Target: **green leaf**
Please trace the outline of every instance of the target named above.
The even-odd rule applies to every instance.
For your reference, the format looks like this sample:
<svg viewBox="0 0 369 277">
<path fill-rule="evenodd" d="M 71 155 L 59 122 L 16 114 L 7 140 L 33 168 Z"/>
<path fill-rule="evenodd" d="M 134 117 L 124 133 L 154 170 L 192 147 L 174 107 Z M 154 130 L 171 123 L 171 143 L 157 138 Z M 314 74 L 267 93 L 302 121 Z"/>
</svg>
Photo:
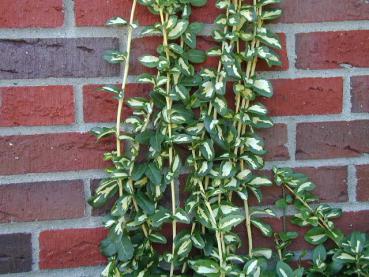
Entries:
<svg viewBox="0 0 369 277">
<path fill-rule="evenodd" d="M 196 49 L 190 49 L 187 53 L 189 61 L 193 63 L 201 63 L 205 62 L 206 58 L 206 54 L 205 51 Z"/>
<path fill-rule="evenodd" d="M 189 265 L 196 273 L 207 276 L 214 277 L 218 277 L 220 272 L 220 269 L 218 263 L 212 260 L 208 259 L 200 259 L 198 260 L 193 260 L 189 261 Z"/>
<path fill-rule="evenodd" d="M 100 182 L 99 186 L 96 190 L 94 195 L 88 201 L 91 206 L 95 208 L 99 208 L 106 204 L 109 199 L 118 192 L 118 185 L 117 180 L 113 179 L 105 179 Z"/>
<path fill-rule="evenodd" d="M 206 160 L 211 161 L 213 160 L 215 156 L 213 142 L 213 141 L 209 139 L 201 143 L 199 148 L 201 152 L 202 155 Z"/>
<path fill-rule="evenodd" d="M 116 244 L 117 252 L 118 256 L 118 260 L 123 261 L 127 261 L 131 259 L 133 257 L 134 249 L 133 245 L 131 241 L 128 236 L 124 235 L 122 237 L 120 241 L 115 242 Z"/>
<path fill-rule="evenodd" d="M 151 233 L 149 236 L 149 240 L 154 243 L 162 244 L 166 244 L 167 242 L 167 241 L 166 237 L 158 233 Z"/>
<path fill-rule="evenodd" d="M 116 64 L 124 62 L 126 59 L 126 53 L 120 52 L 121 51 L 112 50 L 108 50 L 104 52 L 103 58 L 108 62 L 112 64 Z"/>
<path fill-rule="evenodd" d="M 171 29 L 168 33 L 168 38 L 171 39 L 176 39 L 180 37 L 186 30 L 188 26 L 189 22 L 187 20 L 181 19 L 183 20 L 178 20 L 174 28 Z"/>
<path fill-rule="evenodd" d="M 269 10 L 263 11 L 261 16 L 262 20 L 273 20 L 279 18 L 282 14 L 282 10 L 280 9 L 273 9 Z"/>
<path fill-rule="evenodd" d="M 135 196 L 135 198 L 139 207 L 147 214 L 150 215 L 154 213 L 155 211 L 155 207 L 154 203 L 143 193 L 144 192 L 138 191 Z"/>
<path fill-rule="evenodd" d="M 231 230 L 234 227 L 238 225 L 242 222 L 243 222 L 245 218 L 243 214 L 241 213 L 233 213 L 231 214 L 221 218 L 219 221 L 219 230 L 223 232 L 227 232 Z"/>
<path fill-rule="evenodd" d="M 153 227 L 159 227 L 163 224 L 169 221 L 171 217 L 171 215 L 168 210 L 162 208 L 158 210 L 150 217 L 152 222 Z"/>
<path fill-rule="evenodd" d="M 199 249 L 203 249 L 205 246 L 205 242 L 203 238 L 202 237 L 201 233 L 196 231 L 191 237 L 191 239 L 193 243 L 194 246 Z"/>
<path fill-rule="evenodd" d="M 157 167 L 155 163 L 149 163 L 146 169 L 145 174 L 150 180 L 153 184 L 157 185 L 161 184 L 162 175 L 161 174 L 161 170 Z"/>
<path fill-rule="evenodd" d="M 327 253 L 325 247 L 322 245 L 318 245 L 314 250 L 312 255 L 313 261 L 314 264 L 318 266 L 322 264 L 325 260 L 327 256 Z"/>
<path fill-rule="evenodd" d="M 290 266 L 282 261 L 278 261 L 276 268 L 276 270 L 278 277 L 294 277 L 294 275 L 293 271 Z"/>
<path fill-rule="evenodd" d="M 116 99 L 122 99 L 124 96 L 124 91 L 117 87 L 118 86 L 114 86 L 106 85 L 108 86 L 104 86 L 100 89 L 99 90 L 107 92 L 112 93 L 114 94 Z"/>
<path fill-rule="evenodd" d="M 186 223 L 184 224 L 189 224 L 190 222 L 190 218 L 188 214 L 182 209 L 181 208 L 177 208 L 177 210 L 173 217 L 174 217 L 174 218 L 177 222 Z"/>
<path fill-rule="evenodd" d="M 252 225 L 260 230 L 264 236 L 271 237 L 273 235 L 273 231 L 270 225 L 265 223 L 260 220 L 262 219 L 254 218 L 251 220 Z"/>
<path fill-rule="evenodd" d="M 154 68 L 158 66 L 159 62 L 159 58 L 155 56 L 150 55 L 146 55 L 139 58 L 139 61 L 145 66 L 150 68 Z"/>
<path fill-rule="evenodd" d="M 195 7 L 201 7 L 206 5 L 207 1 L 208 0 L 190 0 L 191 5 Z"/>
<path fill-rule="evenodd" d="M 255 80 L 252 85 L 255 92 L 262 96 L 270 98 L 273 94 L 273 91 L 272 86 L 270 81 L 262 79 L 255 79 Z"/>
<path fill-rule="evenodd" d="M 246 276 L 258 276 L 258 274 L 254 274 L 259 271 L 260 271 L 259 265 L 258 264 L 258 260 L 256 259 L 250 259 L 245 265 L 243 271 L 245 272 Z"/>
<path fill-rule="evenodd" d="M 120 17 L 114 17 L 110 19 L 106 22 L 107 27 L 108 26 L 124 26 L 128 24 L 128 23 L 129 22 L 124 19 Z"/>
<path fill-rule="evenodd" d="M 320 227 L 314 227 L 308 231 L 305 235 L 304 237 L 306 241 L 310 243 L 310 244 L 317 245 L 324 243 L 327 239 L 328 237 L 324 229 Z"/>
<path fill-rule="evenodd" d="M 106 137 L 111 136 L 111 135 L 116 133 L 116 131 L 115 127 L 96 127 L 92 129 L 91 130 L 90 132 L 98 139 L 100 139 Z"/>
</svg>

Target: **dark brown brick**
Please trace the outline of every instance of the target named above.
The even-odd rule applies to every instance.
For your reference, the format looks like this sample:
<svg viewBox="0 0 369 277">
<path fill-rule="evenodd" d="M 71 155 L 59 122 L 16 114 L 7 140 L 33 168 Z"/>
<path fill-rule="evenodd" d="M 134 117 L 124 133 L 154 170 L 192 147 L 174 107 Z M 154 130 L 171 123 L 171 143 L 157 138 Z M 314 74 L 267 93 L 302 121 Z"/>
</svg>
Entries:
<svg viewBox="0 0 369 277">
<path fill-rule="evenodd" d="M 58 181 L 54 182 L 47 182 L 25 183 L 4 185 L 0 186 L 0 222 L 13 222 L 36 221 L 60 219 L 77 218 L 84 216 L 85 206 L 83 183 L 80 181 Z"/>
<path fill-rule="evenodd" d="M 351 111 L 355 113 L 368 113 L 369 111 L 369 76 L 359 76 L 355 77 L 351 77 L 351 97 L 352 107 Z"/>
<path fill-rule="evenodd" d="M 26 79 L 56 77 L 94 77 L 115 76 L 119 76 L 119 66 L 109 64 L 102 59 L 102 55 L 105 50 L 114 49 L 119 49 L 119 44 L 118 39 L 112 38 L 72 38 L 66 39 L 58 38 L 56 39 L 21 39 L 17 40 L 9 39 L 4 39 L 0 40 L 0 60 L 2 61 L 0 65 L 0 79 L 17 79 L 22 78 Z"/>
<path fill-rule="evenodd" d="M 297 53 L 296 67 L 300 69 L 333 69 L 349 67 L 369 67 L 369 55 L 367 55 L 369 48 L 369 31 L 365 30 L 356 30 L 354 31 L 319 32 L 313 33 L 302 33 L 296 35 L 296 55 Z"/>
<path fill-rule="evenodd" d="M 345 212 L 342 217 L 336 220 L 335 222 L 337 227 L 342 229 L 346 235 L 350 234 L 354 231 L 358 231 L 368 233 L 369 231 L 369 211 L 367 210 L 362 210 L 364 211 L 359 211 Z"/>
<path fill-rule="evenodd" d="M 15 233 L 13 234 L 4 234 L 0 235 L 0 274 L 9 273 L 26 272 L 31 271 L 32 267 L 32 255 L 31 234 L 19 233 Z"/>
<path fill-rule="evenodd" d="M 112 143 L 108 140 L 101 140 L 97 142 L 95 137 L 89 134 L 71 133 L 61 133 L 59 134 L 28 135 L 26 136 L 12 136 L 0 137 L 0 154 L 2 162 L 0 164 L 0 175 L 4 175 L 19 174 L 35 172 L 46 172 L 93 169 L 98 169 L 106 167 L 109 163 L 103 162 L 103 153 L 112 149 Z"/>
<path fill-rule="evenodd" d="M 276 124 L 271 128 L 259 131 L 260 136 L 262 136 L 265 140 L 265 145 L 268 152 L 265 157 L 266 160 L 289 160 L 289 154 L 286 145 L 288 141 L 287 132 L 287 126 L 283 124 Z"/>
<path fill-rule="evenodd" d="M 312 159 L 324 159 L 344 157 L 358 157 L 365 153 L 369 153 L 369 121 L 361 120 L 362 121 L 339 122 L 302 123 L 297 125 L 297 139 L 296 158 L 301 160 Z"/>
<path fill-rule="evenodd" d="M 360 201 L 369 201 L 369 165 L 359 165 L 357 166 L 356 166 L 357 186 L 357 200 Z"/>
</svg>

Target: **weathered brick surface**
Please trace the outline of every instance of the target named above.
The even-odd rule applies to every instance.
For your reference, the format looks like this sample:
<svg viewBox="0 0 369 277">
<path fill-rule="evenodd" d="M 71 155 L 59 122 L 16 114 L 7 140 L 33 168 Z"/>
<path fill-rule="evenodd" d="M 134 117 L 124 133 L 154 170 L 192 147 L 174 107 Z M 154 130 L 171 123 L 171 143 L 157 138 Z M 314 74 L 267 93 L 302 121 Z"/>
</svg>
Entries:
<svg viewBox="0 0 369 277">
<path fill-rule="evenodd" d="M 358 183 L 357 186 L 357 200 L 360 201 L 369 201 L 369 165 L 359 165 L 357 166 L 356 167 L 356 175 Z"/>
<path fill-rule="evenodd" d="M 84 216 L 85 206 L 85 202 L 83 184 L 81 181 L 57 181 L 55 182 L 47 182 L 25 183 L 4 185 L 0 186 L 0 222 L 13 222 L 36 221 L 60 219 L 77 218 Z"/>
<path fill-rule="evenodd" d="M 346 31 L 326 32 L 306 33 L 296 34 L 296 55 L 297 53 L 296 67 L 300 69 L 332 69 L 350 67 L 369 67 L 369 55 L 366 54 L 369 52 L 369 31 L 360 30 L 356 31 Z"/>
<path fill-rule="evenodd" d="M 297 125 L 296 159 L 324 159 L 344 157 L 355 157 L 360 156 L 364 153 L 369 153 L 369 140 L 367 139 L 369 135 L 369 121 L 365 120 L 358 121 L 338 122 L 301 123 Z"/>
<path fill-rule="evenodd" d="M 62 125 L 73 124 L 75 119 L 73 87 L 71 86 L 40 86 L 38 87 L 0 87 L 0 97 L 1 101 L 0 110 L 0 126 L 14 126 L 51 125 Z"/>
<path fill-rule="evenodd" d="M 94 266 L 102 264 L 106 262 L 106 260 L 100 253 L 99 247 L 100 241 L 106 237 L 107 233 L 104 228 L 91 228 L 87 229 L 72 229 L 45 231 L 40 233 L 40 260 L 39 265 L 41 269 L 47 269 L 64 268 L 86 266 Z"/>
<path fill-rule="evenodd" d="M 39 28 L 52 27 L 62 27 L 64 20 L 63 0 L 0 0 L 0 28 L 24 28 L 35 27 Z"/>
<path fill-rule="evenodd" d="M 269 111 L 272 116 L 310 115 L 325 114 L 336 114 L 341 113 L 342 109 L 343 93 L 343 82 L 342 78 L 304 78 L 300 79 L 278 79 L 273 81 L 274 94 L 272 98 L 263 100 L 263 103 L 267 105 Z"/>
<path fill-rule="evenodd" d="M 0 39 L 0 60 L 2 61 L 0 65 L 0 79 L 18 79 L 22 78 L 26 79 L 56 77 L 92 77 L 115 76 L 119 75 L 119 66 L 110 64 L 101 59 L 102 55 L 105 50 L 119 48 L 118 40 L 114 38 L 58 38 L 54 39 L 20 39 L 16 40 L 10 39 Z"/>
<path fill-rule="evenodd" d="M 351 92 L 352 112 L 355 113 L 365 113 L 369 112 L 369 76 L 357 76 L 351 78 Z"/>
<path fill-rule="evenodd" d="M 284 0 L 280 6 L 283 10 L 283 16 L 277 21 L 283 23 L 305 23 L 314 22 L 337 21 L 364 20 L 369 19 L 369 5 L 366 1 L 356 0 L 325 0 L 321 1 L 313 0 L 308 1 L 304 0 Z"/>
<path fill-rule="evenodd" d="M 9 273 L 26 272 L 31 271 L 32 267 L 32 255 L 31 234 L 21 233 L 14 233 L 12 234 L 1 234 L 0 237 L 0 274 Z"/>
<path fill-rule="evenodd" d="M 103 153 L 110 149 L 111 144 L 103 140 L 97 143 L 95 137 L 89 134 L 71 133 L 63 133 L 59 134 L 46 134 L 40 135 L 12 136 L 0 137 L 0 154 L 2 161 L 0 164 L 0 174 L 5 175 L 40 172 L 46 172 L 93 169 L 101 168 L 107 165 L 102 161 Z"/>
<path fill-rule="evenodd" d="M 268 152 L 265 156 L 265 160 L 288 160 L 289 158 L 288 150 L 286 144 L 288 140 L 287 135 L 287 126 L 284 124 L 275 124 L 272 128 L 266 129 L 259 132 L 260 136 L 262 136 L 265 140 L 265 145 Z"/>
<path fill-rule="evenodd" d="M 113 95 L 109 93 L 103 91 L 99 91 L 100 85 L 87 85 L 83 87 L 84 103 L 84 122 L 112 122 L 116 120 L 117 99 L 113 98 Z M 126 87 L 126 97 L 148 97 L 151 90 L 151 85 L 135 84 L 128 84 Z M 126 118 L 127 116 L 131 114 L 132 110 L 126 106 L 124 106 L 123 111 L 122 118 Z"/>
</svg>

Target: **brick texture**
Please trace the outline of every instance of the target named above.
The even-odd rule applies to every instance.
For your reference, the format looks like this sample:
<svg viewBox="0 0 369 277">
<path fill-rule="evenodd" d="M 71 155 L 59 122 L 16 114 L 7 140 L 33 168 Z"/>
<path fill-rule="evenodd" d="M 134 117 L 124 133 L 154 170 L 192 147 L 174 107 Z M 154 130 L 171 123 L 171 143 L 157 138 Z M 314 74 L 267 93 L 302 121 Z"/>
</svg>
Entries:
<svg viewBox="0 0 369 277">
<path fill-rule="evenodd" d="M 42 87 L 0 87 L 0 97 L 1 101 L 0 112 L 0 126 L 23 126 L 46 125 L 64 125 L 73 124 L 75 119 L 73 87 L 69 86 L 44 86 Z"/>
<path fill-rule="evenodd" d="M 99 245 L 101 240 L 104 239 L 107 234 L 103 228 L 92 228 L 88 229 L 71 229 L 61 230 L 45 231 L 40 234 L 40 260 L 39 265 L 41 269 L 47 269 L 64 268 L 86 266 L 96 266 L 105 263 L 106 259 L 100 254 Z"/>
<path fill-rule="evenodd" d="M 27 79 L 57 77 L 88 77 L 117 76 L 119 73 L 119 66 L 112 65 L 102 60 L 101 56 L 105 50 L 118 49 L 118 40 L 113 38 L 78 38 L 68 39 L 61 38 L 57 39 L 19 39 L 15 40 L 9 39 L 0 39 L 0 59 L 2 62 L 0 66 L 0 79 Z"/>
<path fill-rule="evenodd" d="M 284 0 L 280 6 L 283 10 L 283 16 L 277 21 L 283 23 L 306 23 L 313 22 L 336 21 L 365 20 L 369 20 L 369 6 L 368 2 L 360 0 L 325 0 L 321 1 L 317 0 Z"/>
<path fill-rule="evenodd" d="M 4 185 L 0 186 L 0 222 L 12 222 L 35 221 L 60 219 L 77 218 L 84 216 L 85 207 L 85 203 L 83 185 L 82 181 L 58 181 L 54 182 L 41 182 Z"/>
<path fill-rule="evenodd" d="M 361 120 L 362 121 L 339 122 L 304 123 L 298 124 L 297 127 L 297 135 L 296 158 L 299 159 L 324 159 L 344 157 L 356 157 L 360 156 L 364 153 L 369 153 L 369 140 L 367 139 L 369 135 L 369 121 Z"/>
<path fill-rule="evenodd" d="M 69 133 L 64 133 L 60 134 L 50 134 L 36 135 L 0 137 L 0 155 L 2 158 L 2 162 L 0 165 L 0 175 L 6 175 L 28 173 L 79 170 L 94 169 L 101 168 L 107 165 L 102 161 L 103 153 L 107 151 L 111 148 L 111 144 L 106 141 L 101 141 L 97 143 L 95 137 L 89 134 Z"/>
<path fill-rule="evenodd" d="M 266 129 L 259 132 L 260 135 L 264 138 L 265 142 L 266 149 L 268 152 L 265 157 L 266 160 L 288 160 L 289 158 L 288 150 L 286 144 L 288 140 L 287 135 L 287 126 L 283 124 L 276 124 L 272 128 Z"/>
<path fill-rule="evenodd" d="M 300 69 L 331 69 L 351 67 L 369 67 L 369 57 L 367 54 L 369 51 L 369 31 L 359 31 L 346 31 L 328 32 L 306 33 L 297 34 L 296 39 L 296 52 L 297 54 L 296 67 Z"/>
<path fill-rule="evenodd" d="M 63 25 L 64 19 L 63 0 L 1 0 L 0 5 L 0 28 L 27 28 L 34 27 L 41 28 L 60 27 Z"/>
<path fill-rule="evenodd" d="M 83 87 L 84 108 L 84 118 L 85 122 L 112 122 L 116 120 L 116 110 L 118 101 L 114 98 L 112 94 L 106 92 L 100 91 L 101 85 L 87 85 Z M 151 90 L 151 85 L 135 84 L 128 84 L 126 87 L 126 97 L 148 97 Z M 131 114 L 132 110 L 126 106 L 124 106 L 122 117 L 125 118 Z"/>
<path fill-rule="evenodd" d="M 0 237 L 0 274 L 9 273 L 26 272 L 31 271 L 32 265 L 32 256 L 31 235 L 24 233 L 14 233 L 12 234 L 1 234 Z"/>
<path fill-rule="evenodd" d="M 356 166 L 356 176 L 358 181 L 357 188 L 357 200 L 360 201 L 369 201 L 369 165 L 358 165 L 360 166 Z"/>
<path fill-rule="evenodd" d="M 265 99 L 264 104 L 266 104 L 269 109 L 270 115 L 275 116 L 310 115 L 327 114 L 336 114 L 341 113 L 342 109 L 343 93 L 343 82 L 342 78 L 304 78 L 302 79 L 281 79 L 273 80 L 274 96 L 269 99 Z"/>
<path fill-rule="evenodd" d="M 356 77 L 352 77 L 351 80 L 351 92 L 352 112 L 355 113 L 368 113 L 369 111 L 369 76 L 358 76 Z"/>
</svg>

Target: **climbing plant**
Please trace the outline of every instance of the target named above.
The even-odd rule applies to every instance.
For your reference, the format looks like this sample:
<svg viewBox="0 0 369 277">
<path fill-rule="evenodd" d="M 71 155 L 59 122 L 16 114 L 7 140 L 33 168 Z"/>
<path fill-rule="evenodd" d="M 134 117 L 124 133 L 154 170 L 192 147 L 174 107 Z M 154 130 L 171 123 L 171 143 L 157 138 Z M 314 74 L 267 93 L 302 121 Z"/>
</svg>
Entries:
<svg viewBox="0 0 369 277">
<path fill-rule="evenodd" d="M 274 51 L 282 48 L 279 38 L 264 24 L 281 16 L 281 10 L 272 6 L 281 0 L 216 0 L 216 6 L 219 10 L 211 35 L 217 46 L 205 51 L 197 49 L 197 36 L 203 32 L 203 24 L 191 20 L 192 9 L 206 5 L 206 0 L 132 0 L 130 19 L 112 18 L 107 22 L 107 26 L 127 28 L 126 51 L 111 50 L 104 53 L 104 60 L 114 64 L 124 63 L 121 86 L 108 85 L 101 88 L 118 99 L 116 126 L 94 128 L 91 132 L 99 139 L 113 137 L 116 149 L 105 154 L 104 159 L 111 162 L 112 166 L 106 170 L 108 177 L 101 182 L 89 201 L 95 209 L 114 199 L 114 204 L 103 225 L 109 230 L 107 237 L 101 242 L 101 251 L 109 259 L 102 276 L 320 276 L 369 276 L 369 241 L 366 234 L 354 233 L 347 237 L 334 226 L 333 219 L 342 215 L 340 210 L 317 202 L 317 198 L 312 192 L 314 185 L 305 176 L 284 168 L 273 170 L 274 182 L 259 173 L 264 165 L 263 157 L 266 153 L 263 140 L 257 133 L 257 129 L 273 127 L 273 123 L 267 114 L 267 108 L 259 102 L 261 97 L 273 97 L 272 84 L 257 73 L 257 63 L 261 60 L 271 66 L 281 65 L 279 55 Z M 312 252 L 311 264 L 304 267 L 299 261 L 310 257 L 295 257 L 288 247 L 299 234 L 290 231 L 274 232 L 263 218 L 276 216 L 273 209 L 250 205 L 250 199 L 255 198 L 260 205 L 262 198 L 262 188 L 274 184 L 283 189 L 283 198 L 276 202 L 276 209 L 284 209 L 293 204 L 296 212 L 291 220 L 294 224 L 310 228 L 305 235 L 305 241 L 317 246 Z M 161 36 L 162 42 L 156 47 L 157 53 L 144 55 L 138 59 L 148 70 L 137 77 L 137 82 L 147 84 L 151 89 L 149 97 L 125 97 L 131 53 L 132 35 L 138 25 L 135 20 L 136 5 L 142 5 L 158 19 L 156 23 L 141 28 L 141 36 Z M 260 247 L 253 237 L 257 231 L 275 242 L 275 250 Z M 208 56 L 219 60 L 215 68 L 204 66 Z M 128 107 L 133 111 L 127 118 L 122 119 L 123 110 Z M 336 245 L 328 251 L 324 245 L 328 239 Z M 297 268 L 290 266 L 293 260 L 297 261 Z"/>
</svg>

